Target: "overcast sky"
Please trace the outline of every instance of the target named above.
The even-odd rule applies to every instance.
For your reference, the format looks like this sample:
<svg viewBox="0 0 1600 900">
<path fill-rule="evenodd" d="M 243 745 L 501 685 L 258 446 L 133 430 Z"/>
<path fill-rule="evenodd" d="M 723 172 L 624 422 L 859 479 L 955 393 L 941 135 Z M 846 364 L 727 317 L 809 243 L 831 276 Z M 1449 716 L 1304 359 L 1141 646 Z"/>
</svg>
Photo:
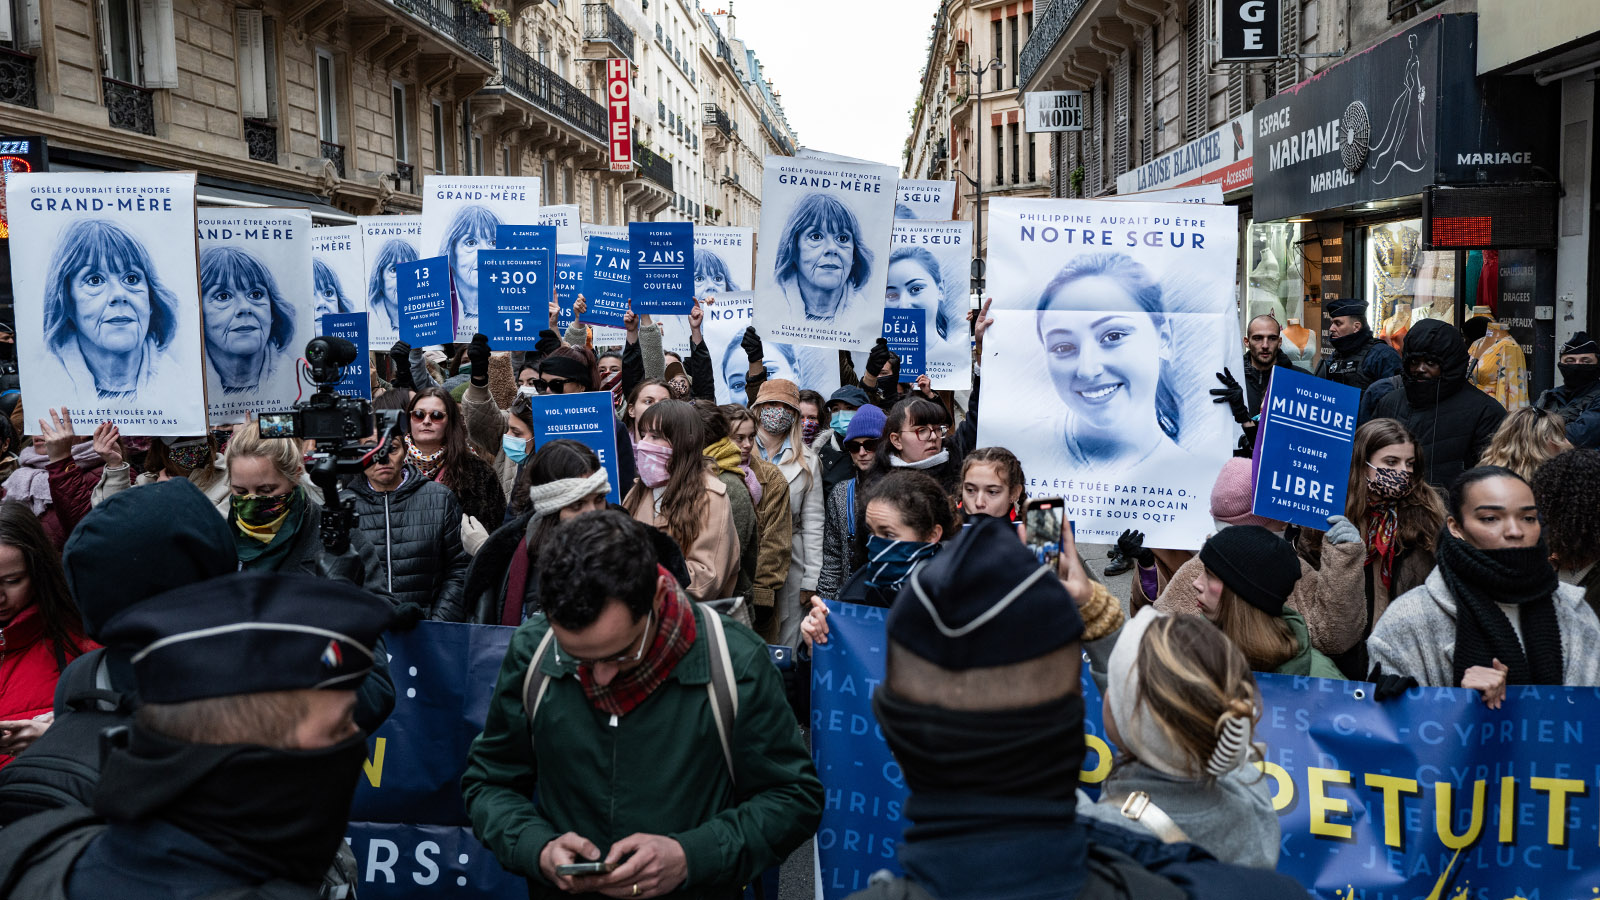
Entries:
<svg viewBox="0 0 1600 900">
<path fill-rule="evenodd" d="M 780 96 L 787 118 L 804 147 L 873 160 L 900 168 L 904 143 L 910 128 L 908 115 L 916 99 L 937 0 L 735 0 L 736 33 L 756 54 Z M 702 8 L 713 13 L 727 8 L 727 0 L 702 0 Z"/>
</svg>

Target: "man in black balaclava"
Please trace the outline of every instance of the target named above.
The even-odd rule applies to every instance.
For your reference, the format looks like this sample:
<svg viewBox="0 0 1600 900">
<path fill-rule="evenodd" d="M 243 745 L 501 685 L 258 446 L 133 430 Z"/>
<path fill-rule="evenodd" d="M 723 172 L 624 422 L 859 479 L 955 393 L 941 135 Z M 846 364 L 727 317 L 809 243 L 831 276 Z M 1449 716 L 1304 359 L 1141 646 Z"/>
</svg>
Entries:
<svg viewBox="0 0 1600 900">
<path fill-rule="evenodd" d="M 1067 584 L 1087 597 L 1087 580 L 1077 568 L 1075 548 L 1063 546 L 1064 573 L 1041 566 L 1005 520 L 982 516 L 936 557 L 913 573 L 888 615 L 887 677 L 872 697 L 876 718 L 912 792 L 904 810 L 911 821 L 897 854 L 906 876 L 898 883 L 878 881 L 851 900 L 904 897 L 940 900 L 1017 900 L 1021 898 L 1134 897 L 1144 900 L 1191 898 L 1304 898 L 1305 890 L 1286 876 L 1221 863 L 1191 843 L 1167 844 L 1122 828 L 1077 820 L 1075 794 L 1085 753 L 1080 640 L 1084 627 Z"/>
<path fill-rule="evenodd" d="M 1325 354 L 1316 371 L 1316 376 L 1365 390 L 1372 383 L 1401 373 L 1400 358 L 1386 342 L 1374 336 L 1365 319 L 1366 307 L 1363 301 L 1345 298 L 1327 301 L 1326 310 L 1330 317 L 1329 335 L 1332 352 Z"/>
<path fill-rule="evenodd" d="M 1586 332 L 1578 331 L 1561 347 L 1558 365 L 1563 385 L 1546 391 L 1537 399 L 1536 408 L 1560 414 L 1565 419 L 1568 439 L 1579 449 L 1600 449 L 1600 347 Z"/>
<path fill-rule="evenodd" d="M 1416 455 L 1429 484 L 1446 489 L 1460 473 L 1475 466 L 1507 413 L 1498 401 L 1467 383 L 1469 356 L 1463 337 L 1452 325 L 1428 318 L 1409 330 L 1404 343 L 1404 373 L 1368 389 L 1370 393 L 1389 391 L 1370 405 L 1372 418 L 1392 418 L 1403 422 L 1417 440 Z M 1364 397 L 1363 409 L 1370 406 Z"/>
</svg>

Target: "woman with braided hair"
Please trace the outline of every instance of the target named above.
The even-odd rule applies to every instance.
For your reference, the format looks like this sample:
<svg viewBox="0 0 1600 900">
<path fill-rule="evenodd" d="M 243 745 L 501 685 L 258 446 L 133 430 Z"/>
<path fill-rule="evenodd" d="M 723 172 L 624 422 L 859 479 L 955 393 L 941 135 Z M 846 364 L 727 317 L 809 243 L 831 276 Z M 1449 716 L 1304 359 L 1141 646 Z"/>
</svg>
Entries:
<svg viewBox="0 0 1600 900">
<path fill-rule="evenodd" d="M 1546 540 L 1561 581 L 1582 588 L 1590 607 L 1600 611 L 1600 550 L 1600 450 L 1569 450 L 1540 466 L 1530 481 L 1541 513 Z"/>
</svg>

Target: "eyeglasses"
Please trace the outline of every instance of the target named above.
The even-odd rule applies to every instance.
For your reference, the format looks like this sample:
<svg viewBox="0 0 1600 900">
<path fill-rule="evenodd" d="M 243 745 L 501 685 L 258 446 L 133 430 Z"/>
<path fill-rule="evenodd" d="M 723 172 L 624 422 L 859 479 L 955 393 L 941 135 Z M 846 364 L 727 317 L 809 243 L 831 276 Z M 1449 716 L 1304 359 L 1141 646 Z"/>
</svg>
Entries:
<svg viewBox="0 0 1600 900">
<path fill-rule="evenodd" d="M 413 409 L 410 414 L 414 421 L 421 422 L 430 419 L 435 422 L 443 422 L 447 417 L 447 412 L 438 410 L 428 411 Z"/>
<path fill-rule="evenodd" d="M 857 439 L 846 443 L 845 446 L 846 452 L 852 454 L 860 452 L 875 452 L 878 444 L 878 440 Z"/>
<path fill-rule="evenodd" d="M 564 393 L 565 386 L 572 382 L 568 379 L 556 379 L 546 380 L 541 379 L 533 383 L 539 393 Z"/>
<path fill-rule="evenodd" d="M 950 429 L 946 426 L 925 425 L 910 429 L 901 431 L 902 434 L 911 434 L 923 441 L 929 441 L 947 436 Z"/>
<path fill-rule="evenodd" d="M 645 626 L 639 638 L 639 644 L 637 650 L 631 653 L 626 652 L 610 657 L 598 659 L 588 659 L 568 654 L 569 658 L 579 665 L 592 667 L 599 664 L 617 664 L 635 662 L 641 660 L 647 648 L 647 643 L 651 630 L 651 624 L 654 613 L 653 609 L 647 614 Z"/>
</svg>

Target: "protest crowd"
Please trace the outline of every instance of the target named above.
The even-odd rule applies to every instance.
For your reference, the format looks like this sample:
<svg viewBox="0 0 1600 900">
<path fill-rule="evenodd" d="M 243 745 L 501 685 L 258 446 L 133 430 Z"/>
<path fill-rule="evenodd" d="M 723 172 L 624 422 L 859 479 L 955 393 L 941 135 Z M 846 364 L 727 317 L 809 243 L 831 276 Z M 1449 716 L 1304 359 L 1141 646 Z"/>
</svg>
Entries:
<svg viewBox="0 0 1600 900">
<path fill-rule="evenodd" d="M 508 635 L 497 677 L 463 685 L 477 735 L 432 776 L 458 796 L 472 836 L 528 897 L 776 898 L 786 860 L 832 898 L 1292 898 L 1313 888 L 1282 869 L 1287 826 L 1266 726 L 1265 684 L 1309 685 L 1394 709 L 1436 688 L 1492 717 L 1531 687 L 1600 687 L 1600 345 L 1581 332 L 1560 347 L 1560 386 L 1511 411 L 1472 381 L 1469 343 L 1452 323 L 1423 321 L 1396 347 L 1374 335 L 1364 301 L 1330 301 L 1328 346 L 1313 374 L 1292 368 L 1274 316 L 1237 321 L 1232 210 L 1216 204 L 1014 201 L 1022 227 L 991 217 L 990 294 L 975 305 L 933 254 L 897 243 L 891 189 L 872 215 L 820 191 L 771 207 L 771 224 L 733 266 L 693 244 L 694 231 L 640 224 L 568 250 L 553 229 L 509 250 L 504 228 L 540 222 L 424 206 L 423 239 L 446 252 L 362 270 L 317 324 L 306 323 L 323 262 L 271 263 L 188 246 L 189 282 L 142 245 L 187 242 L 93 219 L 12 218 L 13 234 L 40 230 L 38 278 L 16 286 L 20 324 L 9 347 L 21 367 L 0 403 L 0 896 L 23 898 L 270 898 L 384 896 L 347 839 L 357 785 L 384 761 L 372 737 L 418 697 L 396 647 L 457 629 Z M 837 891 L 819 837 L 853 759 L 828 756 L 819 738 L 844 626 L 870 619 L 883 634 L 864 732 L 887 745 L 907 796 L 874 872 Z M 1068 244 L 1024 247 L 1028 215 L 1115 207 L 1148 217 L 1181 208 L 1214 230 L 1192 265 L 1226 285 L 1216 297 L 1178 297 L 1167 259 Z M 1332 436 L 1344 455 L 1277 508 L 1286 421 Z M 339 381 L 302 373 L 322 365 L 303 339 L 332 336 L 356 348 Z M 313 403 L 338 397 L 360 433 L 316 434 Z M 514 308 L 497 279 L 517 265 L 542 287 Z M 865 179 L 882 169 L 821 158 L 790 161 Z M 633 279 L 593 277 L 610 241 Z M 1200 309 L 1227 339 L 1177 334 Z M 13 211 L 23 190 L 53 184 L 45 175 L 10 180 Z M 90 226 L 106 233 L 75 250 L 69 240 Z"/>
</svg>

